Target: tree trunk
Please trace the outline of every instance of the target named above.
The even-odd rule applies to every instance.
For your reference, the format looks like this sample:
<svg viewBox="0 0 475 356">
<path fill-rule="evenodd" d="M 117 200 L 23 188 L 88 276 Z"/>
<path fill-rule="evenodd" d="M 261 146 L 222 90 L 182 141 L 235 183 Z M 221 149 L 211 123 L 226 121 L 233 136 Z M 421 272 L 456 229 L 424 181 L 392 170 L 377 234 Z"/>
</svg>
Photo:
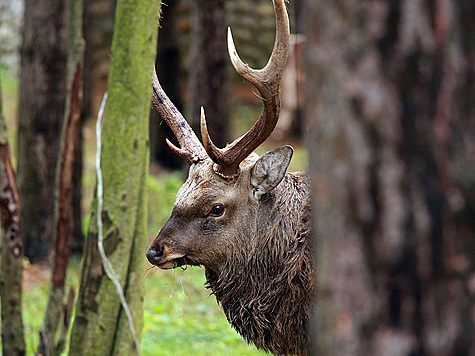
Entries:
<svg viewBox="0 0 475 356">
<path fill-rule="evenodd" d="M 148 170 L 148 120 L 151 90 L 151 76 L 155 55 L 159 10 L 159 1 L 118 0 L 115 29 L 112 47 L 111 69 L 109 77 L 109 96 L 103 126 L 103 146 L 101 158 L 104 187 L 104 203 L 102 211 L 98 212 L 96 206 L 92 215 L 83 258 L 80 289 L 76 309 L 76 315 L 71 335 L 70 355 L 137 355 L 138 351 L 135 346 L 126 316 L 113 283 L 105 274 L 98 247 L 98 228 L 96 224 L 97 214 L 101 214 L 104 227 L 104 243 L 105 251 L 118 277 L 133 317 L 136 332 L 140 336 L 142 325 L 142 317 L 144 254 L 147 236 L 146 229 L 146 178 Z"/>
<path fill-rule="evenodd" d="M 65 1 L 25 0 L 23 40 L 21 51 L 20 96 L 18 138 L 18 185 L 22 207 L 25 254 L 33 262 L 47 259 L 49 248 L 52 242 L 52 225 L 54 209 L 54 187 L 59 146 L 60 128 L 64 113 L 66 89 L 66 56 Z"/>
<path fill-rule="evenodd" d="M 308 138 L 313 184 L 314 225 L 317 238 L 318 287 L 315 323 L 315 355 L 474 355 L 474 265 L 474 241 L 475 171 L 466 167 L 474 167 L 475 72 L 473 47 L 475 15 L 475 3 L 459 1 L 405 1 L 343 2 L 302 0 L 301 17 L 303 30 L 308 39 L 305 54 Z"/>
<path fill-rule="evenodd" d="M 86 44 L 84 66 L 84 78 L 83 117 L 85 121 L 95 118 L 99 109 L 100 102 L 104 93 L 107 89 L 107 80 L 110 64 L 110 54 L 113 32 L 114 34 L 114 22 L 116 6 L 116 0 L 84 0 L 84 23 L 83 27 L 84 37 Z"/>
<path fill-rule="evenodd" d="M 62 351 L 66 340 L 60 338 L 57 343 L 57 335 L 64 329 L 68 330 L 68 325 L 64 325 L 65 316 L 63 320 L 62 327 L 58 330 L 61 314 L 70 314 L 70 310 L 63 311 L 63 302 L 66 273 L 71 251 L 74 221 L 73 212 L 73 169 L 77 144 L 79 137 L 81 114 L 82 71 L 84 48 L 83 50 L 82 28 L 83 0 L 68 0 L 68 43 L 67 78 L 68 87 L 67 104 L 63 121 L 61 136 L 60 154 L 56 182 L 56 192 L 54 227 L 54 246 L 53 265 L 51 285 L 44 322 L 40 332 L 40 342 L 38 348 L 38 355 L 59 355 Z"/>
<path fill-rule="evenodd" d="M 158 43 L 156 65 L 157 74 L 164 90 L 180 112 L 183 112 L 183 106 L 180 91 L 180 81 L 179 68 L 180 60 L 177 35 L 176 27 L 177 15 L 177 0 L 167 1 L 167 6 L 162 7 L 162 13 L 160 25 L 160 35 Z M 177 169 L 183 166 L 183 159 L 172 152 L 166 143 L 166 138 L 174 141 L 174 136 L 168 125 L 165 124 L 159 114 L 153 109 L 151 109 L 150 120 L 150 132 L 151 150 L 150 148 L 151 161 L 156 163 L 163 167 L 173 169 Z"/>
<path fill-rule="evenodd" d="M 200 107 L 204 106 L 205 110 L 210 137 L 218 147 L 224 147 L 228 140 L 229 120 L 228 107 L 227 68 L 226 17 L 225 0 L 210 1 L 204 0 L 197 0 L 193 2 L 193 24 L 191 82 L 191 113 L 189 120 L 195 132 L 199 132 L 200 114 Z"/>
<path fill-rule="evenodd" d="M 0 290 L 2 351 L 3 355 L 21 356 L 25 354 L 24 329 L 22 319 L 22 273 L 23 243 L 19 201 L 18 193 L 11 161 L 11 155 L 3 112 L 1 86 L 0 84 L 0 200 L 2 240 L 1 251 Z"/>
<path fill-rule="evenodd" d="M 110 60 L 110 50 L 113 32 L 115 11 L 116 7 L 116 0 L 84 0 L 84 24 L 83 29 L 86 46 L 84 60 L 84 73 L 83 80 L 84 84 L 82 112 L 81 115 L 81 128 L 86 121 L 97 116 L 97 111 L 99 107 L 100 101 L 107 87 L 107 78 L 109 70 Z M 82 172 L 83 168 L 82 135 L 82 131 L 80 128 L 79 135 L 75 148 L 73 172 L 73 211 L 74 223 L 73 228 L 72 253 L 82 253 L 84 248 L 84 237 L 82 219 L 83 216 L 81 207 L 82 199 Z"/>
</svg>

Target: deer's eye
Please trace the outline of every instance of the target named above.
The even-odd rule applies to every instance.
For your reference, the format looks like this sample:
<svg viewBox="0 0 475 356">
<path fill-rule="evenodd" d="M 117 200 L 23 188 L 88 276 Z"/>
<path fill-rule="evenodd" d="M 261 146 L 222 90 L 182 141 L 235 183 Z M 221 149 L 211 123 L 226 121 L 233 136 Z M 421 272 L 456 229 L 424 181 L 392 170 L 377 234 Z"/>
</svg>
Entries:
<svg viewBox="0 0 475 356">
<path fill-rule="evenodd" d="M 212 207 L 209 213 L 209 216 L 218 217 L 222 215 L 223 215 L 224 211 L 224 207 L 221 205 L 217 204 Z"/>
</svg>

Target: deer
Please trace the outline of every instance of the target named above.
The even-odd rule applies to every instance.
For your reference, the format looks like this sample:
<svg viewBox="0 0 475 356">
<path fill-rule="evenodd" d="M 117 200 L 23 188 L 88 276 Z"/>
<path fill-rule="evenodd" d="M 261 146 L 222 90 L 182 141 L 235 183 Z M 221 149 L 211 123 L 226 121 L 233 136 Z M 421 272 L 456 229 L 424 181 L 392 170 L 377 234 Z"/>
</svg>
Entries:
<svg viewBox="0 0 475 356">
<path fill-rule="evenodd" d="M 294 152 L 291 146 L 279 147 L 259 156 L 253 151 L 264 142 L 276 126 L 280 110 L 280 85 L 289 50 L 289 22 L 284 0 L 273 0 L 276 23 L 276 36 L 272 53 L 266 66 L 259 70 L 253 69 L 243 62 L 237 53 L 231 31 L 228 27 L 228 50 L 231 61 L 237 73 L 256 88 L 263 102 L 263 112 L 248 132 L 222 149 L 215 146 L 208 133 L 204 111 L 201 107 L 201 143 L 192 129 L 164 92 L 154 70 L 153 77 L 152 104 L 172 130 L 180 147 L 166 140 L 171 150 L 183 158 L 190 165 L 188 177 L 177 193 L 171 216 L 146 251 L 146 257 L 151 264 L 162 269 L 171 269 L 186 265 L 205 267 L 206 287 L 212 291 L 231 325 L 250 343 L 254 343 L 258 349 L 278 355 L 306 355 L 310 353 L 309 327 L 315 290 L 309 178 L 302 172 L 286 172 Z"/>
</svg>

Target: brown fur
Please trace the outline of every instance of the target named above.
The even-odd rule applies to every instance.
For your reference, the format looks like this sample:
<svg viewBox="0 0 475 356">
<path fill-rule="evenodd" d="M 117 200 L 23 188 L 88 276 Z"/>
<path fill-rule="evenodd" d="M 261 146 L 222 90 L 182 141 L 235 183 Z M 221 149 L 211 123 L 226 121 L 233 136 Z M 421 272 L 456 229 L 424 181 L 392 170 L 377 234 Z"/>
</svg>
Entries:
<svg viewBox="0 0 475 356">
<path fill-rule="evenodd" d="M 178 194 L 172 216 L 150 247 L 154 250 L 166 245 L 166 252 L 173 256 L 184 256 L 160 266 L 167 269 L 183 263 L 205 266 L 207 285 L 213 292 L 231 324 L 240 334 L 259 348 L 277 355 L 307 355 L 309 347 L 308 326 L 314 292 L 314 271 L 311 241 L 309 189 L 308 177 L 301 173 L 287 173 L 279 185 L 256 202 L 250 194 L 250 170 L 256 158 L 251 156 L 243 165 L 239 177 L 233 181 L 227 182 L 212 173 L 212 163 L 208 161 L 201 162 L 201 167 L 191 167 L 189 177 Z M 215 203 L 224 204 L 227 212 L 217 220 L 206 217 L 208 209 Z"/>
</svg>

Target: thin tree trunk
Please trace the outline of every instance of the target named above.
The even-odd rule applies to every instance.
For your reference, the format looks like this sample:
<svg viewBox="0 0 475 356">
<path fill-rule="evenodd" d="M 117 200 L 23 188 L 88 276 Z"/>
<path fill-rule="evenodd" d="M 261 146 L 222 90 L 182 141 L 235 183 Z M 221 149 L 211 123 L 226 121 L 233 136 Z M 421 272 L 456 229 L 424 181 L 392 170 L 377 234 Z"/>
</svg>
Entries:
<svg viewBox="0 0 475 356">
<path fill-rule="evenodd" d="M 146 178 L 148 170 L 148 120 L 151 90 L 151 76 L 155 55 L 159 13 L 159 1 L 119 0 L 117 6 L 115 32 L 112 47 L 111 69 L 109 77 L 109 95 L 103 125 L 103 147 L 101 156 L 104 194 L 104 208 L 99 213 L 95 205 L 83 258 L 80 289 L 76 309 L 76 314 L 71 335 L 70 355 L 134 355 L 138 354 L 127 319 L 112 281 L 106 276 L 98 248 L 98 228 L 96 224 L 97 214 L 101 214 L 104 227 L 104 249 L 118 277 L 133 317 L 136 332 L 140 336 L 142 325 L 144 255 L 146 240 Z"/>
<path fill-rule="evenodd" d="M 100 102 L 107 87 L 107 80 L 110 64 L 110 53 L 112 38 L 114 31 L 114 21 L 116 6 L 116 0 L 84 0 L 84 23 L 83 27 L 84 39 L 86 43 L 84 65 L 84 85 L 83 108 L 82 116 L 85 121 L 96 118 L 99 108 Z"/>
<path fill-rule="evenodd" d="M 193 4 L 193 24 L 192 47 L 191 86 L 191 113 L 189 119 L 195 132 L 199 132 L 200 112 L 200 106 L 204 107 L 207 118 L 208 128 L 212 139 L 218 147 L 224 147 L 228 139 L 229 118 L 228 101 L 227 49 L 226 40 L 226 15 L 225 0 L 210 1 L 206 0 L 195 0 Z"/>
<path fill-rule="evenodd" d="M 56 335 L 60 333 L 64 326 L 58 330 L 59 321 L 62 314 L 70 314 L 71 310 L 63 310 L 63 302 L 66 273 L 70 257 L 74 224 L 73 209 L 73 167 L 80 128 L 81 116 L 81 103 L 83 52 L 82 28 L 83 0 L 69 0 L 68 5 L 68 74 L 67 79 L 69 90 L 67 96 L 67 105 L 62 127 L 60 151 L 56 182 L 57 198 L 55 205 L 54 236 L 54 249 L 51 287 L 43 325 L 40 331 L 40 342 L 38 348 L 38 354 L 48 355 L 59 355 L 66 341 L 60 339 L 56 345 Z"/>
<path fill-rule="evenodd" d="M 22 273 L 23 243 L 18 192 L 16 186 L 14 173 L 10 158 L 11 154 L 9 146 L 6 127 L 3 115 L 1 85 L 0 86 L 0 203 L 2 236 L 0 282 L 1 318 L 2 354 L 16 356 L 25 355 L 24 329 L 22 319 Z"/>
<path fill-rule="evenodd" d="M 21 57 L 20 94 L 18 140 L 18 186 L 22 208 L 25 254 L 32 262 L 48 259 L 48 249 L 52 243 L 52 225 L 54 213 L 54 188 L 59 148 L 60 127 L 64 114 L 66 87 L 66 44 L 65 13 L 66 2 L 62 0 L 25 0 Z"/>
</svg>

